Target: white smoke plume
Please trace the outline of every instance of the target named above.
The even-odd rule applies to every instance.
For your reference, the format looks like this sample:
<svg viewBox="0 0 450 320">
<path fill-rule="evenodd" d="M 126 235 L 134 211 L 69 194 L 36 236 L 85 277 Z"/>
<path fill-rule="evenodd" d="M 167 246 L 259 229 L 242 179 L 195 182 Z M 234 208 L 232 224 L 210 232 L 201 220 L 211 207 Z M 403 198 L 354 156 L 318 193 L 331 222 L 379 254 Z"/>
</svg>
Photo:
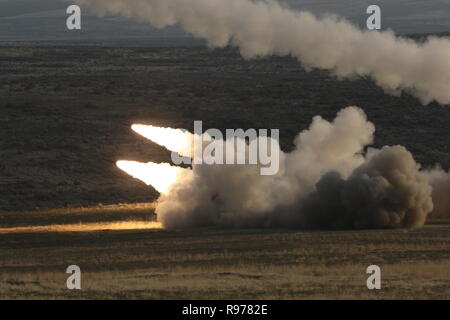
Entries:
<svg viewBox="0 0 450 320">
<path fill-rule="evenodd" d="M 346 20 L 330 15 L 319 18 L 310 13 L 291 10 L 275 1 L 227 0 L 74 0 L 75 3 L 89 7 L 101 15 L 108 14 L 115 14 L 135 19 L 162 28 L 166 26 L 178 24 L 186 31 L 197 37 L 205 39 L 211 47 L 223 47 L 231 44 L 239 48 L 242 55 L 246 58 L 258 57 L 272 55 L 296 57 L 306 69 L 317 68 L 331 70 L 338 78 L 351 78 L 357 76 L 370 77 L 387 92 L 397 95 L 404 91 L 418 97 L 424 105 L 434 100 L 442 104 L 450 104 L 450 40 L 446 38 L 430 37 L 423 43 L 395 36 L 391 31 L 377 32 L 359 29 Z"/>
<path fill-rule="evenodd" d="M 156 210 L 160 222 L 168 229 L 185 229 L 203 227 L 276 227 L 309 229 L 364 228 L 420 228 L 435 206 L 435 215 L 450 217 L 449 208 L 450 175 L 439 169 L 422 172 L 410 153 L 402 146 L 386 146 L 381 149 L 365 148 L 372 143 L 375 129 L 362 110 L 356 107 L 349 107 L 340 111 L 331 123 L 317 115 L 308 129 L 303 131 L 295 138 L 295 149 L 289 153 L 280 152 L 278 175 L 260 176 L 259 165 L 217 165 L 193 164 L 192 169 L 182 169 L 178 174 L 178 178 L 160 196 Z"/>
</svg>

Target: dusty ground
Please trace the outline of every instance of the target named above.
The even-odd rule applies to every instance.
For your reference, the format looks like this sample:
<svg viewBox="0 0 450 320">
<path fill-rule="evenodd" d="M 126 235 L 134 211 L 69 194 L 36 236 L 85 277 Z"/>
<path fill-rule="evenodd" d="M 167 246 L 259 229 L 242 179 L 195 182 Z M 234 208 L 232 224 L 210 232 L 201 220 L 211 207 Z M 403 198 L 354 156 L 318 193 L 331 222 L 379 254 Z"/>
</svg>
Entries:
<svg viewBox="0 0 450 320">
<path fill-rule="evenodd" d="M 385 299 L 450 299 L 450 223 L 435 223 L 415 231 L 393 230 L 310 232 L 282 230 L 241 230 L 229 231 L 209 229 L 192 232 L 166 232 L 147 220 L 146 230 L 111 230 L 110 222 L 99 222 L 100 227 L 92 231 L 92 223 L 84 223 L 86 217 L 81 217 L 78 232 L 69 229 L 41 232 L 35 227 L 27 231 L 19 229 L 0 229 L 0 298 L 67 299 L 79 298 L 100 299 L 130 299 L 141 298 L 164 299 L 314 299 L 318 298 Z M 79 265 L 82 272 L 82 288 L 79 292 L 66 289 L 66 267 L 73 264 Z M 366 268 L 373 264 L 380 265 L 382 274 L 382 290 L 369 291 L 366 286 Z M 102 217 L 101 210 L 97 209 L 93 216 Z M 130 224 L 144 223 L 140 221 L 128 220 Z M 141 209 L 137 208 L 136 219 Z"/>
</svg>

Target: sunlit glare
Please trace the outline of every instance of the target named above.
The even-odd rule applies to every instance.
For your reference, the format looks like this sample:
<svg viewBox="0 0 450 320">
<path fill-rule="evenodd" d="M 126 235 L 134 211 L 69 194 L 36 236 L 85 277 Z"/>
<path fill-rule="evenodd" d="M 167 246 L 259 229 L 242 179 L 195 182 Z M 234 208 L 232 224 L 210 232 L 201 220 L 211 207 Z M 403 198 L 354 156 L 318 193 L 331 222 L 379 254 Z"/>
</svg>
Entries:
<svg viewBox="0 0 450 320">
<path fill-rule="evenodd" d="M 53 225 L 33 226 L 28 226 L 4 228 L 0 228 L 0 234 L 19 233 L 51 232 L 89 232 L 105 230 L 126 230 L 149 229 L 161 229 L 162 227 L 159 222 L 151 221 L 119 221 L 117 222 L 86 223 L 72 224 Z"/>
</svg>

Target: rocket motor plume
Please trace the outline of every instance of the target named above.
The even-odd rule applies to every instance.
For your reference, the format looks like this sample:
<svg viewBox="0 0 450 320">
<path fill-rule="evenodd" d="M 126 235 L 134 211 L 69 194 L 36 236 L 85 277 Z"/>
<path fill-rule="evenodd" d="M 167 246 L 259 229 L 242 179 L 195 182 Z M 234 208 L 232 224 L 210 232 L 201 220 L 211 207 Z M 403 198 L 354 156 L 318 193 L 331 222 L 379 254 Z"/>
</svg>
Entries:
<svg viewBox="0 0 450 320">
<path fill-rule="evenodd" d="M 417 228 L 422 226 L 430 212 L 440 218 L 449 217 L 450 174 L 438 169 L 430 171 L 422 170 L 407 150 L 400 146 L 386 146 L 379 150 L 370 148 L 364 153 L 365 147 L 373 142 L 374 125 L 368 121 L 364 112 L 356 107 L 349 107 L 340 111 L 331 123 L 317 115 L 308 129 L 299 133 L 295 140 L 295 149 L 289 153 L 280 152 L 278 174 L 269 176 L 260 175 L 258 165 L 219 165 L 193 164 L 192 169 L 184 169 L 164 164 L 142 164 L 132 163 L 131 169 L 122 166 L 131 162 L 118 162 L 119 166 L 133 176 L 155 186 L 161 193 L 156 210 L 159 220 L 166 229 L 183 229 L 212 226 L 227 227 L 278 227 L 310 229 L 395 228 Z M 157 127 L 141 125 L 139 132 L 163 146 L 173 147 L 172 151 L 178 151 L 180 146 L 170 143 L 171 135 L 184 131 L 168 128 L 157 128 L 164 131 L 164 135 L 154 136 L 148 133 Z M 183 141 L 190 141 L 193 134 L 186 132 Z M 182 149 L 189 153 L 188 143 Z M 164 167 L 168 175 L 159 169 Z"/>
<path fill-rule="evenodd" d="M 150 162 L 148 163 L 141 163 L 134 161 L 130 161 L 120 160 L 122 161 L 117 161 L 116 165 L 122 170 L 132 176 L 140 180 L 149 185 L 153 186 L 158 192 L 162 193 L 167 192 L 172 185 L 179 179 L 183 172 L 188 170 L 179 167 L 171 166 L 170 164 L 166 163 L 159 164 Z"/>
<path fill-rule="evenodd" d="M 191 152 L 193 145 L 193 135 L 187 131 L 179 129 L 165 128 L 148 125 L 132 124 L 132 130 L 146 138 L 166 148 L 171 151 L 176 152 L 182 156 L 186 157 L 190 157 L 192 155 Z"/>
<path fill-rule="evenodd" d="M 223 47 L 231 44 L 239 48 L 243 57 L 248 58 L 272 55 L 296 57 L 306 69 L 318 68 L 332 71 L 338 78 L 349 78 L 357 76 L 368 76 L 387 92 L 398 95 L 404 90 L 420 99 L 423 104 L 427 104 L 434 100 L 442 104 L 450 104 L 450 40 L 446 38 L 430 37 L 423 43 L 419 44 L 412 40 L 395 36 L 391 31 L 378 32 L 360 30 L 345 19 L 330 15 L 319 18 L 308 12 L 291 10 L 274 1 L 225 0 L 74 0 L 75 3 L 89 7 L 100 15 L 109 14 L 116 14 L 154 25 L 159 28 L 177 24 L 192 35 L 205 39 L 211 47 Z"/>
</svg>

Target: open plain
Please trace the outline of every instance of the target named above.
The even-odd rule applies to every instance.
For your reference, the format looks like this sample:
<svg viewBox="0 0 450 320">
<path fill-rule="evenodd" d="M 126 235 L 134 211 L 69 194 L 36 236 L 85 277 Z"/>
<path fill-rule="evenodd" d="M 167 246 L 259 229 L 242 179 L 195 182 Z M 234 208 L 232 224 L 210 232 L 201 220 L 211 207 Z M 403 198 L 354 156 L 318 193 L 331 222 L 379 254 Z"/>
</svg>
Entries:
<svg viewBox="0 0 450 320">
<path fill-rule="evenodd" d="M 450 295 L 450 225 L 444 221 L 428 223 L 424 228 L 412 231 L 398 230 L 305 231 L 299 230 L 231 230 L 203 229 L 195 231 L 171 232 L 162 230 L 154 220 L 154 202 L 158 195 L 156 191 L 120 171 L 114 164 L 119 159 L 160 162 L 170 160 L 170 152 L 132 133 L 130 126 L 136 122 L 155 125 L 192 129 L 193 120 L 202 120 L 206 128 L 279 128 L 282 148 L 292 150 L 294 137 L 310 123 L 313 116 L 320 115 L 331 120 L 341 108 L 351 105 L 360 106 L 377 127 L 375 146 L 400 144 L 406 146 L 424 167 L 440 164 L 444 169 L 450 168 L 450 107 L 433 103 L 425 107 L 407 93 L 397 97 L 388 95 L 367 79 L 339 81 L 325 71 L 304 72 L 296 60 L 291 58 L 271 58 L 246 61 L 233 49 L 212 50 L 201 47 L 153 47 L 142 44 L 79 44 L 51 43 L 45 44 L 6 42 L 0 45 L 0 261 L 0 298 L 51 299 L 91 298 L 211 299 L 215 298 L 246 299 L 348 298 L 365 299 L 448 299 Z M 369 291 L 366 286 L 366 268 L 374 263 L 382 269 L 382 290 Z M 80 265 L 82 273 L 82 290 L 67 290 L 65 269 L 72 264 Z"/>
</svg>

